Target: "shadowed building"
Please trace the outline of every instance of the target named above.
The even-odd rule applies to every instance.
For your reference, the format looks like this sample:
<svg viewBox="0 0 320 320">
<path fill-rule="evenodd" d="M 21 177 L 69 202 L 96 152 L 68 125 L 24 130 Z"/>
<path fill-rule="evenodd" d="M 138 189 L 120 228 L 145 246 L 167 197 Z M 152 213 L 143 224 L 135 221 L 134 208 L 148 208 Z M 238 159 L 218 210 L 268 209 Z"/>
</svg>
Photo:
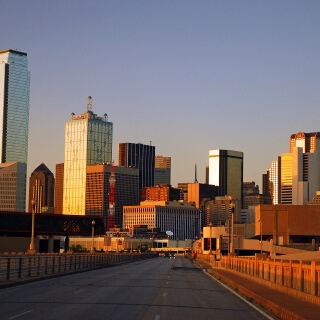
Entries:
<svg viewBox="0 0 320 320">
<path fill-rule="evenodd" d="M 154 186 L 155 157 L 155 147 L 150 145 L 144 145 L 140 143 L 120 143 L 118 147 L 118 167 L 131 167 L 139 169 L 139 191 L 145 187 Z"/>
<path fill-rule="evenodd" d="M 6 163 L 0 164 L 0 211 L 12 211 L 23 212 L 25 211 L 26 193 L 26 163 L 13 162 L 11 163 Z"/>
<path fill-rule="evenodd" d="M 32 173 L 29 180 L 29 212 L 32 212 L 32 206 L 31 201 L 34 200 L 35 202 L 35 213 L 54 213 L 54 186 L 55 182 L 53 173 L 48 169 L 46 165 L 42 163 L 42 164 L 37 167 Z"/>
<path fill-rule="evenodd" d="M 180 200 L 180 197 L 181 189 L 175 188 L 173 188 L 169 185 L 164 184 L 166 185 L 161 185 L 150 187 L 146 187 L 142 189 L 140 197 L 141 201 L 149 200 L 158 201 L 176 201 Z"/>
</svg>

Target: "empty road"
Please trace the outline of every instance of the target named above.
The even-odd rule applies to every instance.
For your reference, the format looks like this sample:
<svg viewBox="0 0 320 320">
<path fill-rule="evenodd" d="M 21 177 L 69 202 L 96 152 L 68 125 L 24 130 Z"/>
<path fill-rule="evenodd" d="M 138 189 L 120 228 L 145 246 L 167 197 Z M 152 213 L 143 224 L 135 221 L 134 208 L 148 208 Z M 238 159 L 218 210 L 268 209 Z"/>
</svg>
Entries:
<svg viewBox="0 0 320 320">
<path fill-rule="evenodd" d="M 267 319 L 267 317 L 233 294 L 218 282 L 212 279 L 201 270 L 197 268 L 188 260 L 183 257 L 178 256 L 174 258 L 158 258 L 130 263 L 113 267 L 40 281 L 0 290 L 0 319 L 34 320 L 61 319 L 59 320 L 86 319 L 139 320 L 214 319 L 232 320 Z"/>
</svg>

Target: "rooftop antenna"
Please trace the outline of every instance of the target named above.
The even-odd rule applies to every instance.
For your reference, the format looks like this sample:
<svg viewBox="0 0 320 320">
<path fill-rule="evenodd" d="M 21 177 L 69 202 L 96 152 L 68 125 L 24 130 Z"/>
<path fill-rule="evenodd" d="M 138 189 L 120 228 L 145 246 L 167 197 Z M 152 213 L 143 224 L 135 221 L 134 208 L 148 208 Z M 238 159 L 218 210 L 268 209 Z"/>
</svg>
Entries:
<svg viewBox="0 0 320 320">
<path fill-rule="evenodd" d="M 88 96 L 87 103 L 87 111 L 92 111 L 92 97 L 90 96 Z"/>
<path fill-rule="evenodd" d="M 194 183 L 198 183 L 197 176 L 197 164 L 195 164 L 195 178 Z"/>
</svg>

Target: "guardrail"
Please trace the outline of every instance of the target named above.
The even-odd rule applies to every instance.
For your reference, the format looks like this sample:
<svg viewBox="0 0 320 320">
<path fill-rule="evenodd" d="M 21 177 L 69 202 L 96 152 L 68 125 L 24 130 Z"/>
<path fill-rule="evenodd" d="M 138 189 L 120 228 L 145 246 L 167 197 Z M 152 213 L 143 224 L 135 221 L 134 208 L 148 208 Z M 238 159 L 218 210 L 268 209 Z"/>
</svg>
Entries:
<svg viewBox="0 0 320 320">
<path fill-rule="evenodd" d="M 95 253 L 91 254 L 87 253 L 75 253 L 71 254 L 46 254 L 24 255 L 20 254 L 16 255 L 0 255 L 0 283 L 9 281 L 29 279 L 51 275 L 72 273 L 73 272 L 82 271 L 99 268 L 130 262 L 157 257 L 158 254 L 147 253 L 137 254 L 123 254 Z"/>
<path fill-rule="evenodd" d="M 278 290 L 288 293 L 310 302 L 320 305 L 320 263 L 314 260 L 310 261 L 273 259 L 258 255 L 254 257 L 248 257 L 226 256 L 221 257 L 220 261 L 214 261 L 212 255 L 206 255 L 198 254 L 197 259 L 213 267 L 219 267 L 239 273 L 243 276 L 251 279 L 263 284 L 267 285 L 272 288 Z"/>
</svg>

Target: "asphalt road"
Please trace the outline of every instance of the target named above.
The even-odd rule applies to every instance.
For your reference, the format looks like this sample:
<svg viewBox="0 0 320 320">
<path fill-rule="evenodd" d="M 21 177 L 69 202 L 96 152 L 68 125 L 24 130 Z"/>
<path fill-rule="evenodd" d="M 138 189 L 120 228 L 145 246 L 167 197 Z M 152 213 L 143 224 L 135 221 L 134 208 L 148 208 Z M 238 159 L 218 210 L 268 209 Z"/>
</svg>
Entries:
<svg viewBox="0 0 320 320">
<path fill-rule="evenodd" d="M 0 319 L 37 320 L 57 319 L 61 320 L 84 319 L 140 320 L 213 319 L 233 320 L 266 319 L 265 315 L 249 305 L 215 280 L 211 278 L 185 258 L 176 256 L 176 258 L 158 258 L 130 263 L 113 267 L 30 283 L 0 290 Z"/>
</svg>

